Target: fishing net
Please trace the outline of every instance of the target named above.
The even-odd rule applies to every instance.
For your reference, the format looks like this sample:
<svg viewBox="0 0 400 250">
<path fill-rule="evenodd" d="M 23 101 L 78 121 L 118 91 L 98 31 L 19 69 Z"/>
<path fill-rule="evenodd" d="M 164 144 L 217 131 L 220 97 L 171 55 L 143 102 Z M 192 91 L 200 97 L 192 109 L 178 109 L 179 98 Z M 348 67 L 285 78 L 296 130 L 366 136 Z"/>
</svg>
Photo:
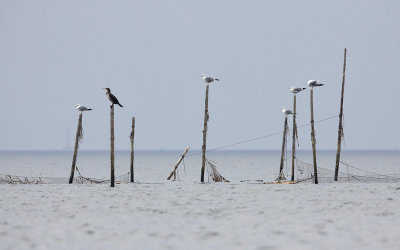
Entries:
<svg viewBox="0 0 400 250">
<path fill-rule="evenodd" d="M 338 174 L 338 182 L 350 182 L 373 183 L 400 182 L 400 174 L 381 174 L 370 171 L 364 170 L 349 164 L 341 161 L 340 164 L 340 170 Z M 314 169 L 312 164 L 296 159 L 296 165 L 297 169 L 296 174 L 297 174 L 296 178 L 297 182 L 301 182 L 306 181 L 314 182 Z M 318 182 L 320 183 L 333 182 L 335 174 L 335 168 L 333 165 L 332 169 L 329 169 L 325 166 L 317 166 Z"/>
<path fill-rule="evenodd" d="M 0 175 L 0 184 L 69 184 L 69 178 L 49 177 L 31 177 L 1 174 Z M 73 183 L 76 184 L 106 184 L 111 182 L 110 179 L 101 179 L 85 177 L 81 175 L 78 170 L 79 177 L 75 177 Z M 127 173 L 114 178 L 117 184 L 124 183 L 130 183 L 130 173 Z"/>
<path fill-rule="evenodd" d="M 218 172 L 215 164 L 217 163 L 215 162 L 213 162 L 207 159 L 206 160 L 207 168 L 209 175 L 210 178 L 215 182 L 230 182 L 226 179 Z"/>
</svg>

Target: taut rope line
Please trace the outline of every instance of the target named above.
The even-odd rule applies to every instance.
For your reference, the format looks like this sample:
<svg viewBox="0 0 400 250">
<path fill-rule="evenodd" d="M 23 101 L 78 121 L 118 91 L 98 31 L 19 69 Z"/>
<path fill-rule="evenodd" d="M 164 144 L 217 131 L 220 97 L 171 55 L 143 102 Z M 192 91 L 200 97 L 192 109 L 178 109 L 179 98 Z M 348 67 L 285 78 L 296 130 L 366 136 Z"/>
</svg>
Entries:
<svg viewBox="0 0 400 250">
<path fill-rule="evenodd" d="M 282 131 L 278 131 L 280 132 L 277 132 L 254 138 L 249 139 L 242 141 L 241 141 L 227 145 L 214 148 L 207 150 L 210 151 L 214 151 L 218 150 L 235 146 L 246 143 L 254 141 L 263 139 L 269 137 L 281 134 L 284 132 Z M 319 120 L 314 123 L 319 123 L 335 118 L 339 116 L 337 115 L 330 117 L 320 120 Z M 296 127 L 299 128 L 303 128 L 311 125 L 309 123 Z M 187 156 L 188 157 L 189 157 L 200 154 L 202 153 L 200 152 L 196 153 L 194 153 Z"/>
</svg>

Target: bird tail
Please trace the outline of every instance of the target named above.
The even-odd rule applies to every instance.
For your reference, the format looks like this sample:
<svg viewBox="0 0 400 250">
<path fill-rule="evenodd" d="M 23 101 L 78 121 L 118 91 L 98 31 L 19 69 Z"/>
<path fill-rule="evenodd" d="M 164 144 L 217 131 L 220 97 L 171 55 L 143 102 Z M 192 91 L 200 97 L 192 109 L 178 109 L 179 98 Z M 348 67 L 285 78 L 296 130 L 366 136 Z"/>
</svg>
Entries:
<svg viewBox="0 0 400 250">
<path fill-rule="evenodd" d="M 122 107 L 124 106 L 118 103 L 119 106 Z"/>
<path fill-rule="evenodd" d="M 219 81 L 221 80 L 216 78 L 215 81 Z"/>
<path fill-rule="evenodd" d="M 87 109 L 88 111 L 93 110 L 92 108 L 89 108 Z"/>
</svg>

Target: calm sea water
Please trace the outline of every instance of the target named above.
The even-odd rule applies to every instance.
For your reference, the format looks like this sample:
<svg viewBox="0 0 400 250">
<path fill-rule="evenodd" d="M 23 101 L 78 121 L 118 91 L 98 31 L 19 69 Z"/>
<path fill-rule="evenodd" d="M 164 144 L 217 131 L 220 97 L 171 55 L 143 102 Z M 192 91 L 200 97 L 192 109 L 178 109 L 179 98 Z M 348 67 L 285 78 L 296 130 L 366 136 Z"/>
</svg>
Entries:
<svg viewBox="0 0 400 250">
<path fill-rule="evenodd" d="M 279 174 L 280 152 L 276 151 L 213 151 L 207 153 L 207 158 L 214 161 L 221 175 L 233 182 L 239 182 L 243 180 L 264 180 L 271 181 Z M 0 174 L 6 174 L 33 177 L 69 177 L 72 160 L 72 152 L 0 152 Z M 137 151 L 135 155 L 135 180 L 139 182 L 165 182 L 168 175 L 182 153 L 181 151 Z M 400 151 L 343 151 L 342 156 L 342 161 L 361 169 L 375 173 L 396 175 L 400 177 Z M 83 176 L 95 178 L 108 179 L 110 175 L 110 157 L 107 151 L 85 151 L 79 152 L 77 164 Z M 179 166 L 179 180 L 199 182 L 200 178 L 201 156 L 200 151 L 189 151 L 184 163 Z M 130 164 L 130 152 L 116 152 L 115 161 L 116 176 L 128 173 Z M 318 166 L 325 169 L 335 170 L 335 151 L 320 151 L 317 156 Z M 296 154 L 299 160 L 310 163 L 312 162 L 312 153 L 301 151 Z M 287 156 L 287 165 L 291 167 L 290 152 Z M 340 171 L 347 172 L 347 166 L 341 165 Z M 285 169 L 285 174 L 290 174 L 289 168 Z"/>
</svg>

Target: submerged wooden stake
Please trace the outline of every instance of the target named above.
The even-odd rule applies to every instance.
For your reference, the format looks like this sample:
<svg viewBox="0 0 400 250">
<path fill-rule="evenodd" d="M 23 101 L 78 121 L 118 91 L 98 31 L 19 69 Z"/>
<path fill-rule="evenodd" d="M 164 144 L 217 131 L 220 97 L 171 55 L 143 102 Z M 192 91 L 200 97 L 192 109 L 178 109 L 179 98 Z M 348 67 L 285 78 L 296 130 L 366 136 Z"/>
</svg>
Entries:
<svg viewBox="0 0 400 250">
<path fill-rule="evenodd" d="M 314 183 L 317 184 L 318 184 L 318 175 L 317 171 L 316 152 L 316 144 L 315 135 L 314 122 L 313 103 L 313 87 L 311 87 L 310 94 L 310 100 L 311 118 L 311 137 L 312 145 L 313 157 L 314 175 Z"/>
<path fill-rule="evenodd" d="M 346 60 L 347 49 L 345 47 L 344 54 L 343 74 L 342 81 L 341 100 L 340 110 L 339 119 L 338 136 L 338 140 L 336 157 L 335 174 L 334 181 L 337 181 L 338 179 L 339 168 L 341 149 L 341 140 L 343 136 L 343 127 L 342 123 L 343 117 L 343 104 L 344 92 L 345 80 Z"/>
<path fill-rule="evenodd" d="M 287 124 L 288 117 L 287 115 L 285 116 L 284 127 L 282 143 L 281 157 L 280 164 L 280 168 L 279 172 L 278 181 L 283 180 L 285 180 L 285 178 L 283 174 L 284 160 L 284 153 L 286 144 L 286 140 L 287 128 L 288 127 Z"/>
<path fill-rule="evenodd" d="M 79 116 L 78 124 L 76 133 L 76 137 L 74 151 L 72 164 L 71 171 L 70 175 L 69 184 L 72 184 L 73 183 L 75 167 L 76 167 L 76 161 L 78 152 L 79 144 L 79 138 L 81 134 L 82 126 L 82 112 Z"/>
<path fill-rule="evenodd" d="M 206 162 L 206 145 L 207 129 L 207 125 L 209 117 L 208 110 L 208 100 L 209 86 L 207 83 L 206 90 L 205 104 L 204 121 L 203 136 L 202 155 L 201 177 L 201 182 L 204 182 L 205 164 Z"/>
<path fill-rule="evenodd" d="M 131 149 L 130 166 L 130 174 L 131 172 L 130 178 L 130 182 L 134 182 L 134 144 L 135 126 L 135 117 L 132 117 L 132 130 L 130 135 Z"/>
<path fill-rule="evenodd" d="M 294 99 L 293 116 L 293 120 L 292 137 L 292 166 L 291 181 L 294 181 L 295 163 L 295 146 L 297 130 L 296 119 L 296 94 L 294 94 Z"/>
<path fill-rule="evenodd" d="M 114 155 L 114 103 L 111 107 L 110 112 L 110 152 L 111 170 L 111 187 L 113 187 L 115 186 L 115 182 L 114 165 L 115 158 Z"/>
<path fill-rule="evenodd" d="M 187 146 L 183 153 L 175 165 L 173 169 L 169 175 L 167 179 L 168 180 L 170 180 L 173 175 L 175 176 L 176 171 L 181 162 L 184 158 L 189 149 L 189 146 Z"/>
</svg>

